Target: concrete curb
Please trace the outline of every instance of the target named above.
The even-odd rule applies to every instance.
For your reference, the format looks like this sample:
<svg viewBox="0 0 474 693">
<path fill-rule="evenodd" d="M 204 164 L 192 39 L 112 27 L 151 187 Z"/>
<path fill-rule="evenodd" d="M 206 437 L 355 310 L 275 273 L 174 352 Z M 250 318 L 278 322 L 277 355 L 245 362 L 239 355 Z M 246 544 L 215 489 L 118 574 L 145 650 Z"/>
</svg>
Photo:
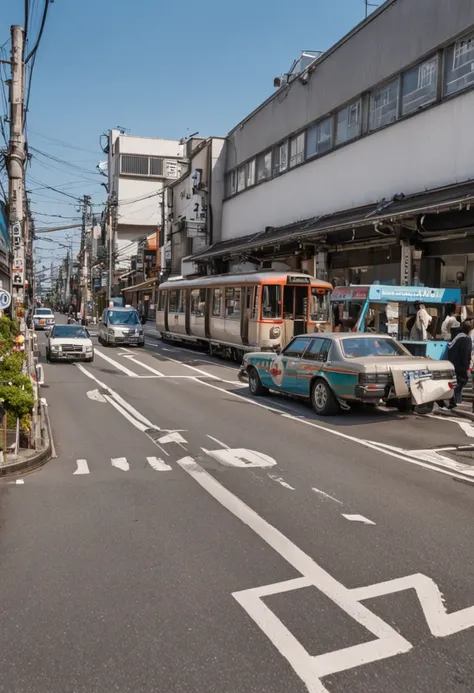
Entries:
<svg viewBox="0 0 474 693">
<path fill-rule="evenodd" d="M 32 471 L 42 466 L 51 459 L 55 455 L 48 412 L 47 407 L 43 407 L 43 411 L 46 425 L 47 439 L 46 445 L 40 450 L 35 452 L 30 456 L 24 460 L 18 461 L 0 466 L 0 478 L 28 471 Z"/>
</svg>

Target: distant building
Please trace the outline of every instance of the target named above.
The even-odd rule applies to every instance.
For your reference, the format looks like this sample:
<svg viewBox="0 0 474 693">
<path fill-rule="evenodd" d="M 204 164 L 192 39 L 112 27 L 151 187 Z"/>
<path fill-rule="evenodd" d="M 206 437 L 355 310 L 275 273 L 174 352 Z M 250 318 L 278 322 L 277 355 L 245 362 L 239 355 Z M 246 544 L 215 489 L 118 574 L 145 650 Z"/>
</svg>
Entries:
<svg viewBox="0 0 474 693">
<path fill-rule="evenodd" d="M 295 269 L 303 269 L 337 283 L 382 281 L 399 284 L 421 283 L 437 286 L 461 285 L 465 293 L 474 293 L 474 168 L 472 152 L 474 101 L 474 3 L 463 0 L 389 0 L 322 55 L 294 64 L 288 75 L 275 79 L 276 91 L 228 134 L 226 150 L 226 187 L 222 215 L 221 240 L 192 255 L 201 272 L 227 271 L 251 265 L 269 267 L 277 261 Z"/>
<path fill-rule="evenodd" d="M 161 225 L 162 217 L 162 188 L 180 177 L 183 167 L 184 146 L 179 141 L 147 137 L 137 137 L 128 135 L 118 130 L 110 130 L 107 148 L 108 160 L 109 200 L 115 203 L 114 212 L 114 223 L 115 239 L 114 246 L 116 271 L 123 275 L 126 271 L 131 271 L 131 258 L 137 255 L 138 244 Z"/>
<path fill-rule="evenodd" d="M 222 207 L 224 194 L 225 156 L 225 138 L 216 137 L 204 138 L 192 138 L 186 142 L 186 152 L 188 163 L 186 170 L 177 181 L 170 184 L 164 194 L 165 209 L 164 216 L 164 233 L 162 237 L 162 276 L 196 274 L 198 267 L 184 259 L 221 239 L 221 230 Z"/>
</svg>

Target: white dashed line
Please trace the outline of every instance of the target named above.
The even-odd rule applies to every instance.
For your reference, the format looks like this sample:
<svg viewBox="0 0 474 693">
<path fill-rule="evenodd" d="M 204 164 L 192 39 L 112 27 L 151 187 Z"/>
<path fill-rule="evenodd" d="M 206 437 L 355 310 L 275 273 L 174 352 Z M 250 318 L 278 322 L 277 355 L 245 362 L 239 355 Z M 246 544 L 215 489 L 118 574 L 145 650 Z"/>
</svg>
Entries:
<svg viewBox="0 0 474 693">
<path fill-rule="evenodd" d="M 90 472 L 87 462 L 85 459 L 78 459 L 77 462 L 77 467 L 76 471 L 73 472 L 73 475 L 82 475 L 89 474 Z"/>
<path fill-rule="evenodd" d="M 365 517 L 361 515 L 357 514 L 342 514 L 342 517 L 349 521 L 362 523 L 368 525 L 375 525 L 376 523 Z"/>
<path fill-rule="evenodd" d="M 119 458 L 112 458 L 111 461 L 112 466 L 126 472 L 129 471 L 130 467 L 129 463 L 125 457 L 121 457 Z"/>
</svg>

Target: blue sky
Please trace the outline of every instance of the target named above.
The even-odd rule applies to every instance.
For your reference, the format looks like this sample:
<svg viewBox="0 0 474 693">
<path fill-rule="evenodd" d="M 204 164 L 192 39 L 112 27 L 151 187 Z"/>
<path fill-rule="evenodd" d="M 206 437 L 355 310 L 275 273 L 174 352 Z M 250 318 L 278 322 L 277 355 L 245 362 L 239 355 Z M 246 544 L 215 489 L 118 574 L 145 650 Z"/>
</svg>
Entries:
<svg viewBox="0 0 474 693">
<path fill-rule="evenodd" d="M 160 2 L 155 0 L 56 0 L 50 6 L 43 39 L 39 48 L 34 72 L 28 120 L 30 145 L 84 169 L 80 171 L 35 154 L 28 172 L 28 189 L 41 188 L 41 183 L 62 189 L 74 195 L 90 194 L 97 204 L 104 200 L 104 192 L 94 166 L 103 158 L 99 146 L 99 135 L 118 125 L 128 128 L 133 135 L 177 139 L 198 131 L 202 136 L 223 135 L 273 91 L 273 78 L 287 70 L 302 50 L 326 50 L 364 17 L 364 0 L 299 0 L 294 5 L 286 0 L 241 0 L 237 3 L 219 0 Z M 62 222 L 45 214 L 76 216 L 74 201 L 47 189 L 39 189 L 31 194 L 38 229 L 43 223 Z M 23 24 L 23 0 L 2 0 L 0 14 L 0 46 L 10 37 L 10 24 Z M 39 255 L 47 262 L 56 261 L 66 250 L 43 240 L 38 246 Z M 43 0 L 30 0 L 33 9 L 30 48 L 38 30 Z M 64 243 L 67 231 L 48 236 Z M 72 146 L 62 146 L 48 138 L 60 140 Z M 4 110 L 0 99 L 0 116 Z"/>
</svg>

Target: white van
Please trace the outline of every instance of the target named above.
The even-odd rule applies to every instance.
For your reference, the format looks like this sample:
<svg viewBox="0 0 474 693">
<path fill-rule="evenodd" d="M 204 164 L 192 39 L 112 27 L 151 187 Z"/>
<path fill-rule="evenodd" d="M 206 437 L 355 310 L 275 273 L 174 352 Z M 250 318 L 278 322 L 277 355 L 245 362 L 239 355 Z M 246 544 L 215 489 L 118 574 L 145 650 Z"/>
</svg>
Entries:
<svg viewBox="0 0 474 693">
<path fill-rule="evenodd" d="M 139 347 L 143 347 L 145 343 L 144 332 L 140 317 L 137 310 L 131 307 L 111 307 L 104 310 L 99 326 L 99 332 L 98 339 L 99 343 L 105 346 L 120 345 L 134 345 Z"/>
</svg>

